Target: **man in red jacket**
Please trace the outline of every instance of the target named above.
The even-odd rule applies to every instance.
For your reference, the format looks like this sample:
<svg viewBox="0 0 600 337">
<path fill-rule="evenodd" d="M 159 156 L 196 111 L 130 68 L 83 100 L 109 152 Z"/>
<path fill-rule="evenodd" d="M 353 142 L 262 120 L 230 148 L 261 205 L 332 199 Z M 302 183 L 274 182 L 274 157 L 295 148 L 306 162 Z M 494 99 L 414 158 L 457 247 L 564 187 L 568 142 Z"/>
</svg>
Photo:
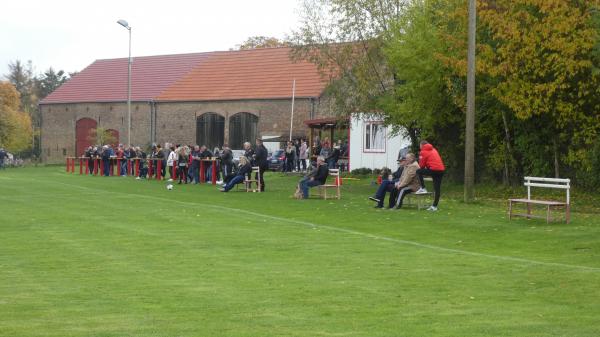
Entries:
<svg viewBox="0 0 600 337">
<path fill-rule="evenodd" d="M 445 171 L 445 166 L 437 150 L 430 144 L 426 141 L 421 141 L 420 147 L 419 164 L 420 168 L 417 172 L 421 186 L 421 187 L 415 194 L 422 194 L 427 193 L 423 177 L 424 175 L 431 176 L 433 181 L 435 195 L 433 205 L 427 209 L 430 211 L 437 211 L 440 197 L 442 177 Z"/>
</svg>

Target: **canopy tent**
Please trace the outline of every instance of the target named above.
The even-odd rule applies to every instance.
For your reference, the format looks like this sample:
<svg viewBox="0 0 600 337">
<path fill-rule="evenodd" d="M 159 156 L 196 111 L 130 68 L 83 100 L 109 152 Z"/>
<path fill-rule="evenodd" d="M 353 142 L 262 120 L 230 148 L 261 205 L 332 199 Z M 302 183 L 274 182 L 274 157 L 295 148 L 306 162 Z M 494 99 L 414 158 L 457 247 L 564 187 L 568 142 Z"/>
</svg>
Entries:
<svg viewBox="0 0 600 337">
<path fill-rule="evenodd" d="M 335 130 L 347 130 L 348 136 L 348 147 L 350 143 L 350 118 L 326 117 L 328 118 L 322 118 L 304 121 L 305 125 L 309 126 L 310 132 L 308 143 L 311 153 L 312 159 L 316 158 L 316 151 L 317 145 L 315 141 L 317 135 L 320 142 L 323 139 L 324 133 L 330 140 L 333 146 Z M 347 161 L 349 157 L 340 157 L 340 160 Z M 347 152 L 350 153 L 350 149 L 348 148 Z"/>
</svg>

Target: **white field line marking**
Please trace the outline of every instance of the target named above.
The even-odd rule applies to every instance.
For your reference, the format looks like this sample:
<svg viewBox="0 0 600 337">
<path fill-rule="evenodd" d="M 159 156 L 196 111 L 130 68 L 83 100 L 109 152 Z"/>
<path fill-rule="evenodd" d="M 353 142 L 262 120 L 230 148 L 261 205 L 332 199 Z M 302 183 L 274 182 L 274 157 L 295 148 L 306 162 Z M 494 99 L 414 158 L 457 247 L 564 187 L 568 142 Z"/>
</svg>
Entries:
<svg viewBox="0 0 600 337">
<path fill-rule="evenodd" d="M 38 180 L 44 182 L 58 184 L 76 188 L 111 194 L 117 194 L 141 198 L 163 201 L 170 203 L 176 203 L 201 207 L 207 207 L 223 211 L 229 214 L 236 212 L 263 218 L 307 226 L 313 228 L 320 228 L 338 232 L 390 242 L 438 251 L 456 254 L 487 258 L 511 262 L 515 262 L 525 264 L 530 264 L 551 267 L 556 267 L 581 270 L 586 271 L 600 272 L 600 267 L 594 267 L 554 262 L 548 262 L 515 257 L 489 254 L 449 248 L 434 245 L 382 236 L 334 226 L 317 224 L 305 221 L 278 217 L 246 210 L 210 204 L 181 201 L 140 194 L 101 190 L 82 186 L 47 180 Z"/>
</svg>

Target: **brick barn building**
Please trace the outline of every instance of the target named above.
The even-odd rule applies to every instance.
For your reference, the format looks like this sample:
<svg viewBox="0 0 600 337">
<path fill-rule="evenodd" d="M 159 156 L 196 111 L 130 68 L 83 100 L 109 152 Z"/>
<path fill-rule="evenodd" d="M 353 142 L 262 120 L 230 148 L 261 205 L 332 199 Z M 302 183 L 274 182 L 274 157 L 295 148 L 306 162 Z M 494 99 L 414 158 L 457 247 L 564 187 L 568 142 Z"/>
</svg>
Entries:
<svg viewBox="0 0 600 337">
<path fill-rule="evenodd" d="M 146 146 L 152 143 L 172 142 L 186 144 L 204 144 L 212 148 L 227 143 L 234 149 L 240 149 L 243 142 L 257 137 L 289 135 L 292 99 L 292 83 L 296 80 L 294 119 L 294 135 L 307 136 L 304 121 L 330 115 L 330 107 L 322 95 L 327 84 L 312 63 L 291 61 L 289 48 L 262 49 L 140 57 L 132 58 L 131 140 L 133 145 Z M 127 58 L 97 60 L 40 102 L 42 120 L 41 135 L 42 159 L 48 163 L 62 162 L 65 156 L 80 156 L 86 147 L 91 144 L 90 131 L 98 127 L 109 131 L 121 143 L 127 143 Z"/>
</svg>

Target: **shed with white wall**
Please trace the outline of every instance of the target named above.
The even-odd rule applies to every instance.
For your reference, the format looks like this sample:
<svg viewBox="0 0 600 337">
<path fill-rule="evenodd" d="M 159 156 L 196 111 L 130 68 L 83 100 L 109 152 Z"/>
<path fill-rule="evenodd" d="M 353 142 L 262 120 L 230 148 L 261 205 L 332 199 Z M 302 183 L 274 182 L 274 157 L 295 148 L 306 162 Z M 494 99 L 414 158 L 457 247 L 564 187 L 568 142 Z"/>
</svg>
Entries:
<svg viewBox="0 0 600 337">
<path fill-rule="evenodd" d="M 350 164 L 350 170 L 361 168 L 379 169 L 386 167 L 393 169 L 397 168 L 397 159 L 400 150 L 410 145 L 410 140 L 400 134 L 396 135 L 393 134 L 391 128 L 387 127 L 382 119 L 363 114 L 358 114 L 353 116 L 350 123 Z"/>
</svg>

